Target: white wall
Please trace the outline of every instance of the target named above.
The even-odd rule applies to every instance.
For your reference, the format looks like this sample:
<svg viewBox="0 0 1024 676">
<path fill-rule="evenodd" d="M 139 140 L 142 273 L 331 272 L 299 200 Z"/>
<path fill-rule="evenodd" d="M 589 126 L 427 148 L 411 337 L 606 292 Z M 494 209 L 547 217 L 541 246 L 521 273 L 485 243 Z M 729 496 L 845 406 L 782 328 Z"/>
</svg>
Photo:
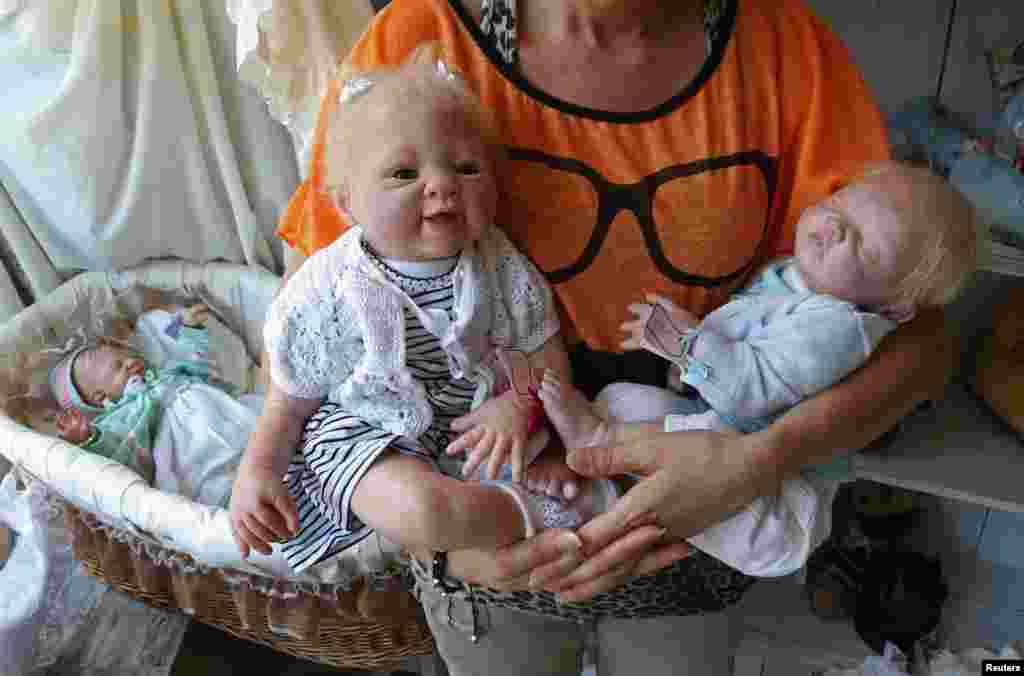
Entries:
<svg viewBox="0 0 1024 676">
<path fill-rule="evenodd" d="M 843 39 L 885 111 L 892 110 L 910 98 L 933 94 L 941 63 L 945 31 L 951 0 L 905 0 L 898 2 L 831 0 L 807 0 L 812 7 Z"/>
<path fill-rule="evenodd" d="M 941 556 L 951 587 L 951 597 L 944 612 L 943 626 L 953 647 L 970 648 L 1024 639 L 1024 515 L 989 510 L 954 501 L 922 496 L 929 509 L 920 537 L 923 550 Z M 904 0 L 897 2 L 834 0 L 807 0 L 845 41 L 886 113 L 913 97 L 934 94 L 940 69 L 951 0 Z M 1024 40 L 1024 0 L 958 0 L 940 102 L 969 120 L 982 121 L 996 110 L 984 51 Z M 998 297 L 999 282 L 986 278 L 979 293 L 954 307 L 950 314 L 956 326 L 967 324 L 965 352 L 968 356 L 977 333 L 985 331 L 984 300 L 979 294 Z"/>
</svg>

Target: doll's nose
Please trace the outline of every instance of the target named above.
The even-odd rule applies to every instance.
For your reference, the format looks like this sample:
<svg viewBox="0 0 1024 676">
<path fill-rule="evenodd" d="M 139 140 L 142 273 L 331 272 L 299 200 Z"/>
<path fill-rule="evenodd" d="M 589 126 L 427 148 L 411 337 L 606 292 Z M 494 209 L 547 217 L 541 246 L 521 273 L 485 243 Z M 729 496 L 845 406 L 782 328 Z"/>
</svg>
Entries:
<svg viewBox="0 0 1024 676">
<path fill-rule="evenodd" d="M 430 178 L 426 188 L 426 196 L 431 199 L 440 200 L 445 200 L 454 199 L 457 193 L 457 186 L 454 178 L 449 172 L 439 172 Z"/>
</svg>

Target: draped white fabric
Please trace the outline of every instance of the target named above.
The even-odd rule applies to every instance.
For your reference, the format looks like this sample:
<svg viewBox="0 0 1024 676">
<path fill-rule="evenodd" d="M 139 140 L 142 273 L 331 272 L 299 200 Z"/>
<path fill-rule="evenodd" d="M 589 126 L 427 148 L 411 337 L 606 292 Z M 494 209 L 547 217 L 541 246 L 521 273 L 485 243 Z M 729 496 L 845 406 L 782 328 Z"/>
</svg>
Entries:
<svg viewBox="0 0 1024 676">
<path fill-rule="evenodd" d="M 283 122 L 292 134 L 302 173 L 307 169 L 309 144 L 319 108 L 320 96 L 327 78 L 336 75 L 339 60 L 345 56 L 374 16 L 370 0 L 226 0 L 228 14 L 237 26 L 236 54 L 239 77 L 257 88 L 266 99 L 273 116 Z"/>
<path fill-rule="evenodd" d="M 278 217 L 300 177 L 289 133 L 270 115 L 263 96 L 237 76 L 236 33 L 224 3 L 199 0 L 0 0 L 0 106 L 5 122 L 0 127 L 0 251 L 6 259 L 6 273 L 0 272 L 0 315 L 21 303 L 7 286 L 7 275 L 15 277 L 33 301 L 76 271 L 120 268 L 151 258 L 177 257 L 193 261 L 226 260 L 281 271 L 281 246 L 274 233 Z"/>
</svg>

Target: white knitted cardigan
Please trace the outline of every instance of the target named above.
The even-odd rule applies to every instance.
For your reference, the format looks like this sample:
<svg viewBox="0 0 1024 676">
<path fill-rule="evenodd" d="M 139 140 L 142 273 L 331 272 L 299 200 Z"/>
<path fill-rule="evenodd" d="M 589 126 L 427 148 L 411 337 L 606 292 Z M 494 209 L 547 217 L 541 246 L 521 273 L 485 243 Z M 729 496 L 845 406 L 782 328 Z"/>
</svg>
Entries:
<svg viewBox="0 0 1024 676">
<path fill-rule="evenodd" d="M 491 395 L 500 379 L 505 380 L 493 353 L 497 346 L 532 353 L 559 330 L 550 290 L 540 272 L 518 252 L 497 227 L 487 228 L 475 244 L 465 247 L 453 271 L 454 299 L 452 314 L 436 309 L 422 310 L 367 257 L 360 244 L 361 228 L 352 228 L 331 245 L 310 257 L 289 281 L 270 308 L 264 331 L 274 384 L 292 397 L 328 399 L 390 432 L 415 439 L 429 427 L 433 416 L 423 388 L 406 366 L 403 306 L 415 312 L 425 328 L 440 339 L 452 376 L 477 383 L 473 407 Z"/>
</svg>

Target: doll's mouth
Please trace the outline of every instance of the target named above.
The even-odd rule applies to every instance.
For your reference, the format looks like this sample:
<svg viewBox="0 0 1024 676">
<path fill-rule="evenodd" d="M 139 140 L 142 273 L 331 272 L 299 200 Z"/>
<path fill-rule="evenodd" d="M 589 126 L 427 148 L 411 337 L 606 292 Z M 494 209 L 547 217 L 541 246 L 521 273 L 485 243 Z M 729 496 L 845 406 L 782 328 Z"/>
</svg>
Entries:
<svg viewBox="0 0 1024 676">
<path fill-rule="evenodd" d="M 461 223 L 461 214 L 455 211 L 444 211 L 424 216 L 423 221 L 428 224 L 435 227 L 452 227 Z"/>
</svg>

